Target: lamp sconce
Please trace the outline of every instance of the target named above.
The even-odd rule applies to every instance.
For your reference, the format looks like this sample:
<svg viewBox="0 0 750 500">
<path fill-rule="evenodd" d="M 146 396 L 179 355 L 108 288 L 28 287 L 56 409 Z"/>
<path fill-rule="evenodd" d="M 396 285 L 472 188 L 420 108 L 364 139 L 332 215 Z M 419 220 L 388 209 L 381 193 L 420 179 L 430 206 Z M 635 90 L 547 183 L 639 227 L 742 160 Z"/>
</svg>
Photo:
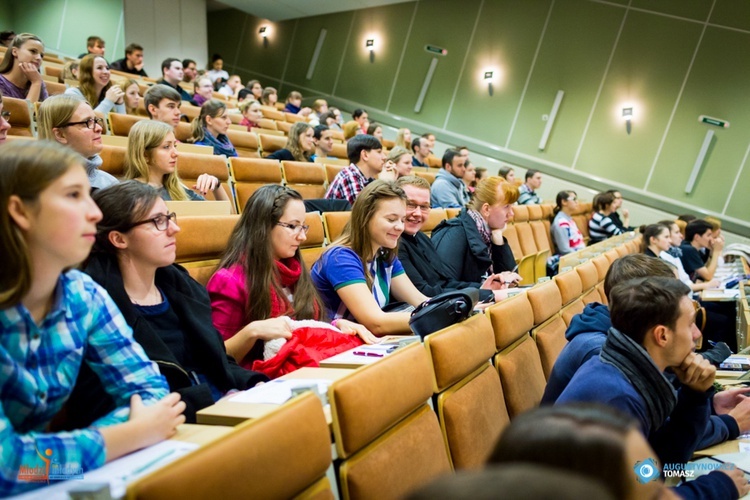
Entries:
<svg viewBox="0 0 750 500">
<path fill-rule="evenodd" d="M 623 107 L 622 110 L 622 117 L 626 123 L 626 130 L 628 135 L 630 135 L 632 129 L 633 107 Z"/>
<path fill-rule="evenodd" d="M 374 60 L 375 54 L 374 56 L 375 48 L 375 42 L 374 38 L 368 38 L 365 43 L 365 48 L 369 50 L 369 54 L 370 62 L 374 64 Z"/>
<path fill-rule="evenodd" d="M 263 44 L 264 48 L 269 46 L 268 45 L 268 36 L 269 30 L 267 26 L 261 26 L 259 30 L 259 34 L 262 38 L 263 40 Z"/>
<path fill-rule="evenodd" d="M 488 91 L 490 96 L 494 95 L 493 94 L 493 86 L 492 82 L 494 73 L 493 71 L 485 71 L 484 74 L 484 79 L 488 84 Z"/>
</svg>

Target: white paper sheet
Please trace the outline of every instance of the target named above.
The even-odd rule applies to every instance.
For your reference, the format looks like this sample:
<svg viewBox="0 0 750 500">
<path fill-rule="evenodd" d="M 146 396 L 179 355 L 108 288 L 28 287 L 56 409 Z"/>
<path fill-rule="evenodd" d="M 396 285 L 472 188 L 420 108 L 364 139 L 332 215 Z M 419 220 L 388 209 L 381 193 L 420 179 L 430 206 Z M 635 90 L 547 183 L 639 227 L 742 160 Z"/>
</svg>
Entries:
<svg viewBox="0 0 750 500">
<path fill-rule="evenodd" d="M 292 397 L 292 389 L 302 387 L 313 385 L 317 385 L 319 394 L 325 394 L 332 381 L 323 379 L 277 379 L 238 393 L 227 400 L 236 403 L 282 404 Z"/>
</svg>

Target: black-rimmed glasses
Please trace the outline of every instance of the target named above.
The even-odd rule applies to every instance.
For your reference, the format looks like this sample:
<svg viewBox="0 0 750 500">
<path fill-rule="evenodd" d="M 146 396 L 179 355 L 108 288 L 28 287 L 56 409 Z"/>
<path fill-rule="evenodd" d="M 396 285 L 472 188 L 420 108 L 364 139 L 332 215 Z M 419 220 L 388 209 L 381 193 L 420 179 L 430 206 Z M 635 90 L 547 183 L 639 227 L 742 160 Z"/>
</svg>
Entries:
<svg viewBox="0 0 750 500">
<path fill-rule="evenodd" d="M 279 221 L 276 224 L 291 230 L 294 235 L 298 235 L 302 232 L 306 234 L 311 226 L 302 224 L 293 224 Z"/>
<path fill-rule="evenodd" d="M 177 218 L 177 214 L 173 212 L 168 214 L 159 214 L 152 218 L 137 222 L 131 224 L 126 230 L 129 230 L 137 226 L 150 223 L 153 223 L 156 229 L 160 231 L 166 231 L 169 225 L 170 220 L 176 224 Z"/>
<path fill-rule="evenodd" d="M 85 125 L 89 129 L 94 129 L 96 124 L 103 128 L 104 119 L 96 117 L 98 118 L 90 118 L 86 120 L 77 122 L 71 122 L 59 127 L 68 127 L 74 125 Z"/>
</svg>

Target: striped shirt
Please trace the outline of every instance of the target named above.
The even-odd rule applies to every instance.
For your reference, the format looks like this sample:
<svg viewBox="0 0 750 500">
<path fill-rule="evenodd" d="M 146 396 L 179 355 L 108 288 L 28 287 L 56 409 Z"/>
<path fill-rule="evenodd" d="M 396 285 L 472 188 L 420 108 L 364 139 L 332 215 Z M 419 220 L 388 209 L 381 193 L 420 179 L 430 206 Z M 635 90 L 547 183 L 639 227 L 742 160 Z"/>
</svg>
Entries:
<svg viewBox="0 0 750 500">
<path fill-rule="evenodd" d="M 596 243 L 604 240 L 612 236 L 618 235 L 623 233 L 623 230 L 616 225 L 609 216 L 604 215 L 598 212 L 594 212 L 591 219 L 588 222 L 590 241 L 590 243 Z"/>
<path fill-rule="evenodd" d="M 155 364 L 149 361 L 141 347 L 132 339 L 132 331 L 107 293 L 88 276 L 73 269 L 59 277 L 51 310 L 39 325 L 22 304 L 0 311 L 0 444 L 0 496 L 21 493 L 44 485 L 19 479 L 19 472 L 36 467 L 45 467 L 44 453 L 48 467 L 50 461 L 68 469 L 82 468 L 84 472 L 102 466 L 105 461 L 105 442 L 97 428 L 124 422 L 129 418 L 129 398 L 136 393 L 148 404 L 167 395 L 168 386 Z M 115 399 L 118 409 L 94 422 L 90 428 L 47 434 L 46 427 L 64 405 L 73 389 L 81 366 L 85 361 L 99 377 L 108 393 Z"/>
<path fill-rule="evenodd" d="M 522 184 L 519 188 L 519 197 L 517 202 L 519 205 L 540 204 L 542 201 L 535 191 L 531 190 L 526 184 Z"/>
</svg>

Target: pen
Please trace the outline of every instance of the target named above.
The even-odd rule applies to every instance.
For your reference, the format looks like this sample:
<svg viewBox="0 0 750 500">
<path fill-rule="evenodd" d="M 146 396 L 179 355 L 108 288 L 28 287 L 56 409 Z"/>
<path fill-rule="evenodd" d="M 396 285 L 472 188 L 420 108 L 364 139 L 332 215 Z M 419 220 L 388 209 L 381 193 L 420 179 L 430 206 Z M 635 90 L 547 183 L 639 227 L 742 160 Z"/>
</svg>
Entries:
<svg viewBox="0 0 750 500">
<path fill-rule="evenodd" d="M 370 357 L 383 357 L 386 355 L 384 354 L 377 353 L 373 352 L 359 351 L 354 351 L 353 353 L 354 355 Z"/>
</svg>

